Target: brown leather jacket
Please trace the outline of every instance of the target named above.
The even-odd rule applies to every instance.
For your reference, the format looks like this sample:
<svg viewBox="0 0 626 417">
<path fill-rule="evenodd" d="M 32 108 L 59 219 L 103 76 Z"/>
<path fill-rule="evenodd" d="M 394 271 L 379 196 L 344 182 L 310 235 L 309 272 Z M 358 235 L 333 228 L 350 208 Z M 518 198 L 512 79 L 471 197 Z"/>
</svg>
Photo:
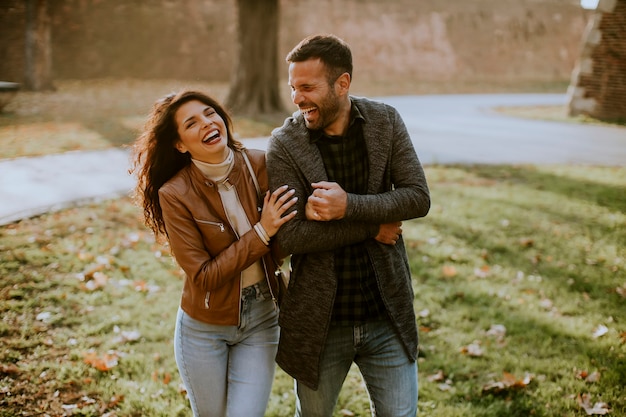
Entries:
<svg viewBox="0 0 626 417">
<path fill-rule="evenodd" d="M 215 182 L 206 179 L 198 168 L 192 162 L 161 187 L 159 191 L 160 204 L 172 253 L 186 275 L 182 292 L 181 307 L 192 318 L 206 323 L 222 325 L 239 325 L 241 298 L 241 272 L 261 258 L 266 277 L 275 301 L 278 294 L 278 286 L 274 272 L 277 267 L 278 252 L 265 245 L 253 229 L 239 237 L 232 227 L 225 212 Z M 241 152 L 235 150 L 235 163 L 227 179 L 234 185 L 239 199 L 251 225 L 259 221 L 263 200 L 259 201 L 254 183 L 246 166 Z M 248 155 L 261 189 L 261 196 L 265 196 L 268 186 L 264 151 L 257 150 L 244 150 Z"/>
</svg>

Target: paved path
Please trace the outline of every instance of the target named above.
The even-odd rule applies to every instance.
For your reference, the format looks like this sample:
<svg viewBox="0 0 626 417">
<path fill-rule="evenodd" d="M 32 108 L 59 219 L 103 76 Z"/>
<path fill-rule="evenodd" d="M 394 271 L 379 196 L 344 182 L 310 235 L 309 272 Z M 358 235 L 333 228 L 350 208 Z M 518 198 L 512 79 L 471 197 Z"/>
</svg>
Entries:
<svg viewBox="0 0 626 417">
<path fill-rule="evenodd" d="M 380 98 L 398 109 L 402 116 L 413 140 L 420 159 L 425 163 L 473 163 L 588 164 L 626 166 L 626 127 L 621 127 L 576 124 L 561 122 L 530 120 L 507 116 L 494 111 L 493 107 L 504 106 L 556 105 L 566 103 L 566 96 L 558 94 L 542 94 L 508 95 L 497 94 L 493 95 L 454 95 Z"/>
<path fill-rule="evenodd" d="M 415 147 L 423 164 L 476 163 L 528 163 L 535 164 L 558 163 L 626 166 L 626 128 L 597 126 L 527 120 L 505 116 L 492 111 L 493 107 L 564 104 L 565 95 L 460 95 L 385 97 L 379 99 L 396 107 L 401 114 L 414 141 Z M 129 160 L 127 150 L 110 149 L 104 151 L 76 152 L 33 158 L 20 158 L 0 161 L 0 225 L 85 202 L 126 195 L 133 186 L 133 178 L 128 174 Z M 267 138 L 242 140 L 248 148 L 266 149 Z"/>
</svg>

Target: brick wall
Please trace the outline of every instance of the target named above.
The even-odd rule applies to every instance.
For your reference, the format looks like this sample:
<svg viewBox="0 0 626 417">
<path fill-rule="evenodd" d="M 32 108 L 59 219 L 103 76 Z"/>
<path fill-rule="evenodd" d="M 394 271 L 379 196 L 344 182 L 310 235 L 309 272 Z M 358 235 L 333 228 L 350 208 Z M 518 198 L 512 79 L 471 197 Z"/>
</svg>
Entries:
<svg viewBox="0 0 626 417">
<path fill-rule="evenodd" d="M 626 121 L 626 0 L 600 0 L 598 7 L 588 24 L 584 38 L 579 60 L 573 72 L 571 84 L 568 90 L 570 115 L 587 115 L 600 120 L 611 121 Z"/>
</svg>

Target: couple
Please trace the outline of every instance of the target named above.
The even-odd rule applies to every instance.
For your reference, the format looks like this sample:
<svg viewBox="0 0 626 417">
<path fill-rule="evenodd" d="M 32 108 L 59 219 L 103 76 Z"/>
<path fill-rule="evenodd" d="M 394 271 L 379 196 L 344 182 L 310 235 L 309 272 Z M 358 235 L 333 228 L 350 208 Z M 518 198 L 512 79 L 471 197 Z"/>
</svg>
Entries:
<svg viewBox="0 0 626 417">
<path fill-rule="evenodd" d="M 352 76 L 352 59 L 349 45 L 333 35 L 314 35 L 303 40 L 288 54 L 290 97 L 299 110 L 272 133 L 267 152 L 248 150 L 233 138 L 231 120 L 218 101 L 193 90 L 167 96 L 156 102 L 145 130 L 135 145 L 135 170 L 139 180 L 137 188 L 147 225 L 158 235 L 166 237 L 176 260 L 186 273 L 175 333 L 175 358 L 195 416 L 263 417 L 268 402 L 276 363 L 295 379 L 296 416 L 331 416 L 344 380 L 353 362 L 360 367 L 375 416 L 414 417 L 417 412 L 417 332 L 410 272 L 402 237 L 401 221 L 426 215 L 431 203 L 424 173 L 400 115 L 391 106 L 348 95 Z M 285 256 L 291 255 L 291 279 L 278 311 L 278 283 L 275 272 Z"/>
</svg>

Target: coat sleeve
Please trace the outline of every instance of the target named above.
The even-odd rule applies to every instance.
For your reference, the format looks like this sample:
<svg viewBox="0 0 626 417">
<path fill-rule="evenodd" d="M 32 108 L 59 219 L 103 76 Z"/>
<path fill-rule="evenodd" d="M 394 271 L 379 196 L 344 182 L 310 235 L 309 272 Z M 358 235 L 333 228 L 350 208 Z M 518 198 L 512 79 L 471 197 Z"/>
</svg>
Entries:
<svg viewBox="0 0 626 417">
<path fill-rule="evenodd" d="M 402 119 L 397 110 L 390 106 L 386 106 L 388 117 L 379 119 L 378 123 L 373 122 L 367 129 L 376 132 L 386 132 L 387 138 L 391 143 L 389 147 L 380 147 L 371 146 L 368 151 L 372 153 L 369 160 L 380 161 L 385 165 L 379 169 L 386 171 L 380 184 L 380 188 L 367 195 L 348 194 L 348 201 L 345 218 L 351 221 L 366 222 L 381 224 L 426 216 L 430 208 L 430 196 L 423 168 L 414 149 L 410 136 Z"/>
<path fill-rule="evenodd" d="M 177 262 L 192 282 L 197 286 L 207 291 L 211 291 L 222 286 L 228 281 L 239 278 L 242 271 L 255 262 L 265 254 L 269 252 L 269 248 L 263 243 L 253 229 L 241 236 L 239 240 L 228 233 L 224 232 L 216 225 L 199 225 L 195 220 L 182 199 L 176 193 L 170 193 L 163 188 L 159 192 L 159 197 L 168 238 L 172 252 Z M 219 244 L 225 248 L 218 253 L 213 255 L 206 249 L 205 240 L 226 240 Z"/>
<path fill-rule="evenodd" d="M 267 159 L 268 176 L 270 189 L 273 190 L 285 184 L 296 191 L 295 195 L 299 199 L 294 209 L 298 210 L 296 217 L 282 226 L 275 237 L 281 249 L 287 253 L 296 254 L 329 251 L 366 240 L 373 237 L 378 233 L 379 225 L 370 223 L 344 220 L 325 222 L 310 221 L 305 218 L 305 205 L 308 197 L 312 192 L 310 182 L 303 173 L 302 169 L 287 150 L 285 143 L 273 136 L 268 144 Z"/>
</svg>

